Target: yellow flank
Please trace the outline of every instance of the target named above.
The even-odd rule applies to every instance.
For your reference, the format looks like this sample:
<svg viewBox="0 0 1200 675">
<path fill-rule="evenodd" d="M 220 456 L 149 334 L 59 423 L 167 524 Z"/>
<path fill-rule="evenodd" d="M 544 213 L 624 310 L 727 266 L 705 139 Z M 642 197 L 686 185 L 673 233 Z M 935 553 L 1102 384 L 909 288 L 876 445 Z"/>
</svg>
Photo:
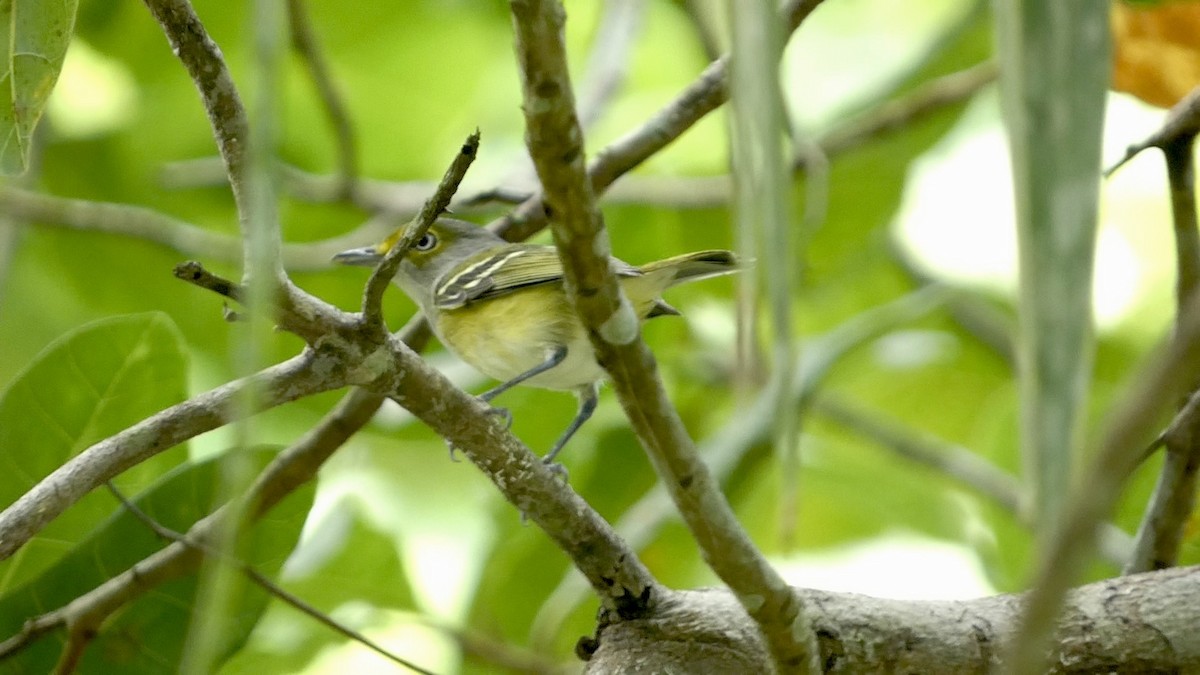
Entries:
<svg viewBox="0 0 1200 675">
<path fill-rule="evenodd" d="M 561 282 L 526 287 L 516 292 L 472 303 L 460 308 L 440 311 L 434 329 L 440 340 L 475 369 L 496 380 L 508 381 L 543 363 L 555 347 L 565 345 L 568 350 L 566 359 L 558 366 L 529 380 L 525 384 L 548 389 L 569 390 L 577 389 L 603 378 L 605 373 L 595 360 L 592 347 L 575 313 L 569 305 Z M 646 276 L 622 278 L 621 282 L 640 319 L 644 320 L 661 292 L 670 283 L 671 275 L 651 274 Z"/>
</svg>

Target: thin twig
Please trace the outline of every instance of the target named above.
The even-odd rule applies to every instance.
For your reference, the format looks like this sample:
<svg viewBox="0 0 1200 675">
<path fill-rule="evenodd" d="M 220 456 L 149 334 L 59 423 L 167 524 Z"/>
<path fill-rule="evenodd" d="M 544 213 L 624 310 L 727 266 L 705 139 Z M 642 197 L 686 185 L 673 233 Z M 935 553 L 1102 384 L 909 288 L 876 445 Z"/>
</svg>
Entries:
<svg viewBox="0 0 1200 675">
<path fill-rule="evenodd" d="M 199 540 L 190 538 L 161 524 L 125 496 L 112 482 L 108 480 L 106 484 L 110 492 L 130 514 L 161 538 L 196 550 L 209 558 L 231 566 L 269 594 L 338 633 L 363 645 L 397 664 L 424 675 L 434 675 L 430 672 L 391 652 L 359 632 L 339 622 L 292 593 L 284 589 L 246 562 Z"/>
<path fill-rule="evenodd" d="M 995 503 L 1009 513 L 1022 519 L 1022 490 L 1020 481 L 971 450 L 903 430 L 882 420 L 876 415 L 866 413 L 835 399 L 824 398 L 815 402 L 814 410 L 823 416 L 891 450 L 897 455 L 934 469 L 939 473 L 967 486 Z"/>
<path fill-rule="evenodd" d="M 593 194 L 601 194 L 620 177 L 671 143 L 706 115 L 728 100 L 727 90 L 729 62 L 727 55 L 713 62 L 671 102 L 636 129 L 621 137 L 599 152 L 587 168 Z M 545 226 L 546 213 L 541 194 L 534 194 L 515 210 L 489 225 L 512 239 L 525 239 Z M 782 10 L 787 34 L 792 33 L 823 0 L 788 0 Z"/>
<path fill-rule="evenodd" d="M 836 127 L 820 139 L 820 146 L 826 155 L 840 154 L 860 146 L 866 142 L 889 132 L 898 130 L 934 112 L 964 101 L 995 81 L 998 75 L 998 68 L 995 62 L 988 61 L 931 80 L 921 85 L 910 93 L 878 106 L 866 113 Z M 803 167 L 804 157 L 797 157 L 797 168 Z"/>
<path fill-rule="evenodd" d="M 578 671 L 578 665 L 560 663 L 537 651 L 505 642 L 489 635 L 483 631 L 455 626 L 447 622 L 425 614 L 416 614 L 411 617 L 413 621 L 442 633 L 456 643 L 467 657 L 482 661 L 489 667 L 489 671 L 496 668 L 526 675 L 567 675 Z"/>
<path fill-rule="evenodd" d="M 0 644 L 0 657 L 14 653 L 50 630 L 71 624 L 99 626 L 118 609 L 162 583 L 193 573 L 202 561 L 196 549 L 179 544 L 171 544 L 96 588 L 74 599 L 69 605 L 47 613 L 29 622 L 20 634 Z M 245 498 L 250 503 L 249 518 L 258 519 L 284 497 L 315 476 L 317 468 L 351 435 L 369 421 L 383 398 L 361 390 L 354 390 L 305 436 L 275 458 L 262 473 Z M 208 539 L 229 515 L 230 509 L 222 508 L 193 525 L 186 536 L 198 541 Z"/>
<path fill-rule="evenodd" d="M 1187 319 L 1186 315 L 1192 299 L 1200 288 L 1200 228 L 1197 221 L 1194 160 L 1195 135 L 1184 135 L 1176 138 L 1163 147 L 1168 173 L 1176 251 L 1176 326 L 1185 323 Z"/>
<path fill-rule="evenodd" d="M 246 270 L 253 270 L 251 244 L 260 237 L 251 231 L 252 227 L 268 227 L 271 231 L 261 233 L 261 240 L 273 249 L 265 256 L 277 282 L 285 282 L 280 252 L 277 220 L 264 221 L 252 226 L 251 215 L 253 211 L 247 173 L 247 152 L 250 142 L 247 116 L 236 86 L 226 66 L 220 50 L 187 0 L 143 0 L 165 33 L 174 53 L 184 66 L 198 89 L 219 151 L 223 159 L 242 228 L 244 265 Z"/>
<path fill-rule="evenodd" d="M 260 475 L 244 498 L 249 505 L 246 510 L 252 520 L 259 518 L 297 488 L 313 479 L 324 462 L 356 432 L 370 420 L 384 400 L 383 396 L 356 388 L 349 393 L 306 434 L 276 456 Z M 69 607 L 49 613 L 27 623 L 21 633 L 0 644 L 0 657 L 13 652 L 49 631 L 65 625 L 67 611 L 97 617 L 97 624 L 136 597 L 162 583 L 194 572 L 201 561 L 194 550 L 180 545 L 171 545 L 97 588 L 75 599 Z M 429 339 L 429 331 L 421 321 L 413 320 L 397 336 L 416 351 L 422 349 Z M 227 511 L 219 510 L 190 528 L 187 537 L 202 541 L 218 528 Z"/>
<path fill-rule="evenodd" d="M 105 232 L 156 242 L 192 257 L 234 263 L 241 247 L 235 237 L 217 233 L 144 207 L 58 197 L 0 185 L 0 210 L 14 217 L 39 224 Z M 360 207 L 378 214 L 345 234 L 312 242 L 282 244 L 283 265 L 290 271 L 327 270 L 331 256 L 366 241 L 378 241 L 394 230 L 396 217 L 416 213 L 436 185 L 429 181 L 398 182 L 359 178 L 351 201 Z M 828 156 L 834 156 L 970 96 L 989 82 L 994 65 L 983 64 L 931 81 L 906 96 L 844 123 L 819 140 L 819 148 Z M 641 176 L 633 175 L 607 186 L 597 179 L 594 188 L 603 194 L 602 201 L 611 204 L 651 204 L 680 208 L 711 208 L 729 203 L 733 187 L 728 175 L 693 177 Z M 315 175 L 287 165 L 280 165 L 284 189 L 294 198 L 316 202 L 342 201 L 341 176 Z M 163 168 L 164 180 L 171 187 L 193 187 L 229 183 L 222 163 L 214 158 L 170 163 Z M 464 196 L 460 194 L 451 202 L 450 209 L 460 213 L 491 203 L 520 204 L 537 196 L 527 190 L 497 187 Z M 604 158 L 620 154 L 615 145 L 601 150 L 590 171 L 598 177 L 608 161 Z M 687 127 L 668 132 L 647 123 L 631 135 L 682 134 Z M 793 167 L 802 171 L 808 161 L 797 155 Z M 514 237 L 530 234 L 524 230 L 508 235 Z M 660 116 L 671 117 L 665 110 Z"/>
<path fill-rule="evenodd" d="M 1124 156 L 1104 173 L 1106 177 L 1110 176 L 1130 160 L 1144 150 L 1151 148 L 1165 149 L 1180 138 L 1193 137 L 1200 133 L 1200 86 L 1198 86 L 1171 109 L 1165 123 L 1155 132 L 1142 142 L 1129 146 Z"/>
<path fill-rule="evenodd" d="M 1162 436 L 1166 451 L 1164 462 L 1157 483 L 1138 530 L 1134 556 L 1124 570 L 1126 574 L 1166 568 L 1176 565 L 1185 527 L 1195 507 L 1197 486 L 1197 474 L 1200 469 L 1200 390 L 1193 393 Z"/>
<path fill-rule="evenodd" d="M 978 293 L 959 293 L 952 298 L 947 308 L 949 314 L 958 325 L 997 355 L 1011 368 L 1015 363 L 1014 329 L 1012 316 Z M 941 283 L 934 275 L 923 269 L 903 247 L 893 237 L 888 244 L 889 252 L 893 259 L 913 281 L 923 286 Z"/>
<path fill-rule="evenodd" d="M 604 115 L 611 100 L 620 90 L 625 81 L 629 65 L 640 31 L 646 0 L 610 0 L 600 5 L 602 13 L 581 78 L 579 90 L 579 109 L 581 124 L 585 130 L 590 128 Z"/>
<path fill-rule="evenodd" d="M 921 464 L 967 487 L 993 502 L 1026 526 L 1032 526 L 1030 515 L 1025 507 L 1021 483 L 1017 478 L 986 460 L 979 453 L 908 430 L 887 422 L 875 415 L 866 413 L 835 399 L 825 399 L 814 401 L 814 411 L 892 451 L 897 455 Z M 1133 541 L 1123 530 L 1111 524 L 1104 524 L 1099 544 L 1103 558 L 1118 567 L 1125 565 L 1132 558 Z"/>
<path fill-rule="evenodd" d="M 682 134 L 714 107 L 709 99 L 722 84 L 726 66 L 713 64 L 699 79 L 653 118 L 600 151 L 589 167 L 594 188 L 606 203 L 648 203 L 681 208 L 707 208 L 728 203 L 733 192 L 729 176 L 679 177 L 623 175 Z M 931 80 L 905 95 L 844 122 L 819 139 L 820 150 L 827 156 L 839 155 L 951 105 L 958 104 L 995 80 L 995 64 L 988 62 Z M 415 213 L 435 185 L 428 181 L 397 182 L 360 178 L 354 203 L 371 212 Z M 339 177 L 312 174 L 288 165 L 282 165 L 284 188 L 295 198 L 315 202 L 340 201 Z M 208 158 L 170 163 L 163 168 L 164 181 L 171 187 L 200 187 L 221 184 L 228 181 L 220 165 Z M 501 185 L 455 198 L 450 208 L 458 212 L 491 203 L 519 204 L 538 196 L 534 192 Z M 290 256 L 284 248 L 290 267 L 317 260 L 317 254 L 302 261 L 295 260 L 308 245 L 294 245 L 298 250 Z M 792 161 L 796 170 L 803 170 L 807 160 L 802 152 Z M 367 233 L 344 235 L 360 242 Z M 103 229 L 98 225 L 85 224 L 90 229 Z M 29 219 L 56 219 L 45 215 Z M 3 194 L 0 190 L 0 206 L 4 206 Z M 138 236 L 153 237 L 154 231 Z"/>
<path fill-rule="evenodd" d="M 426 201 L 419 214 L 406 228 L 403 235 L 390 249 L 369 278 L 363 296 L 362 311 L 365 322 L 369 325 L 383 327 L 382 306 L 382 297 L 389 283 L 398 270 L 403 258 L 414 243 L 421 238 L 437 218 L 445 211 L 477 154 L 480 141 L 480 132 L 477 130 L 467 138 L 444 175 L 433 195 Z"/>
<path fill-rule="evenodd" d="M 332 128 L 338 158 L 337 191 L 339 199 L 353 201 L 358 173 L 358 154 L 356 141 L 348 113 L 338 92 L 312 28 L 303 0 L 288 0 L 288 13 L 293 47 L 307 67 Z"/>
<path fill-rule="evenodd" d="M 293 333 L 313 347 L 331 335 L 355 330 L 356 326 L 353 318 L 322 301 L 301 292 L 289 283 L 278 291 L 267 305 L 279 329 Z M 187 261 L 177 265 L 173 270 L 174 277 L 213 292 L 247 306 L 248 288 L 211 272 L 197 261 Z M 226 321 L 233 322 L 242 320 L 244 315 L 230 310 L 226 305 L 221 312 Z"/>
<path fill-rule="evenodd" d="M 691 23 L 698 42 L 705 55 L 710 62 L 716 60 L 723 54 L 713 24 L 707 17 L 709 6 L 699 0 L 685 0 L 683 4 L 686 15 Z"/>
<path fill-rule="evenodd" d="M 176 278 L 213 292 L 240 303 L 244 302 L 246 290 L 243 286 L 212 273 L 205 269 L 201 263 L 194 261 L 186 261 L 175 266 L 173 273 Z"/>
</svg>

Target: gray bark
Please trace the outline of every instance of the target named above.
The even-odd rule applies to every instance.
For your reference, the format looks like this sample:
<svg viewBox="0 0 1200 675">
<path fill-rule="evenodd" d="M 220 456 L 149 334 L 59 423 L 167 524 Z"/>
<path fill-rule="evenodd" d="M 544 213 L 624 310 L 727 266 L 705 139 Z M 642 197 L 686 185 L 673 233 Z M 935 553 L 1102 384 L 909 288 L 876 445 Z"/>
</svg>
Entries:
<svg viewBox="0 0 1200 675">
<path fill-rule="evenodd" d="M 1002 595 L 967 601 L 898 601 L 853 594 L 799 589 L 820 643 L 821 666 L 826 673 L 908 673 L 960 675 L 990 672 L 998 663 L 1020 620 L 1021 595 Z M 1053 673 L 1200 673 L 1200 565 L 1109 579 L 1078 588 L 1070 594 L 1060 621 L 1052 659 Z M 603 624 L 596 640 L 584 645 L 591 654 L 584 671 L 590 675 L 626 673 L 771 673 L 770 658 L 751 620 L 731 594 L 723 590 L 672 592 L 662 597 L 650 618 Z"/>
</svg>

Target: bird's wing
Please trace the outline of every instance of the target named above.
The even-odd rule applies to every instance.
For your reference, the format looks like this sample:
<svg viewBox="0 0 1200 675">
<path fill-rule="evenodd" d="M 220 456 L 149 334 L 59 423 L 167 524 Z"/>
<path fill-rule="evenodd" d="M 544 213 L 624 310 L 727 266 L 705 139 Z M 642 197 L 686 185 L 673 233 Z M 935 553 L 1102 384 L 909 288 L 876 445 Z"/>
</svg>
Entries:
<svg viewBox="0 0 1200 675">
<path fill-rule="evenodd" d="M 562 264 L 554 247 L 541 245 L 515 245 L 496 251 L 490 251 L 478 258 L 469 260 L 455 268 L 436 284 L 434 291 L 434 301 L 440 309 L 451 309 L 461 307 L 473 301 L 504 295 L 525 287 L 558 282 L 563 278 Z M 621 261 L 613 259 L 621 276 L 635 276 L 641 274 L 637 269 Z"/>
</svg>

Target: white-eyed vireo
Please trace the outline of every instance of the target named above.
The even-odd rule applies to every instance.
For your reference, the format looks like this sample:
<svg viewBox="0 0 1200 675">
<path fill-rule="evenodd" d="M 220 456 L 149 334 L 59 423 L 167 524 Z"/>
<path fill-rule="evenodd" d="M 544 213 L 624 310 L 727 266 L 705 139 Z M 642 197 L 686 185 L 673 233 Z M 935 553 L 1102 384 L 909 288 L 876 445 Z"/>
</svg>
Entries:
<svg viewBox="0 0 1200 675">
<path fill-rule="evenodd" d="M 562 265 L 554 246 L 507 242 L 485 228 L 454 219 L 441 218 L 410 248 L 393 280 L 420 306 L 439 340 L 473 368 L 503 383 L 480 396 L 487 402 L 517 384 L 577 392 L 580 404 L 575 418 L 544 458 L 549 464 L 575 432 L 590 417 L 596 407 L 598 384 L 607 375 L 597 362 L 587 336 L 564 291 Z M 680 314 L 659 296 L 676 284 L 736 272 L 736 257 L 729 251 L 711 250 L 689 253 L 636 267 L 613 258 L 624 292 L 641 319 Z M 399 239 L 398 233 L 378 245 L 345 251 L 333 257 L 339 263 L 374 267 Z"/>
</svg>

